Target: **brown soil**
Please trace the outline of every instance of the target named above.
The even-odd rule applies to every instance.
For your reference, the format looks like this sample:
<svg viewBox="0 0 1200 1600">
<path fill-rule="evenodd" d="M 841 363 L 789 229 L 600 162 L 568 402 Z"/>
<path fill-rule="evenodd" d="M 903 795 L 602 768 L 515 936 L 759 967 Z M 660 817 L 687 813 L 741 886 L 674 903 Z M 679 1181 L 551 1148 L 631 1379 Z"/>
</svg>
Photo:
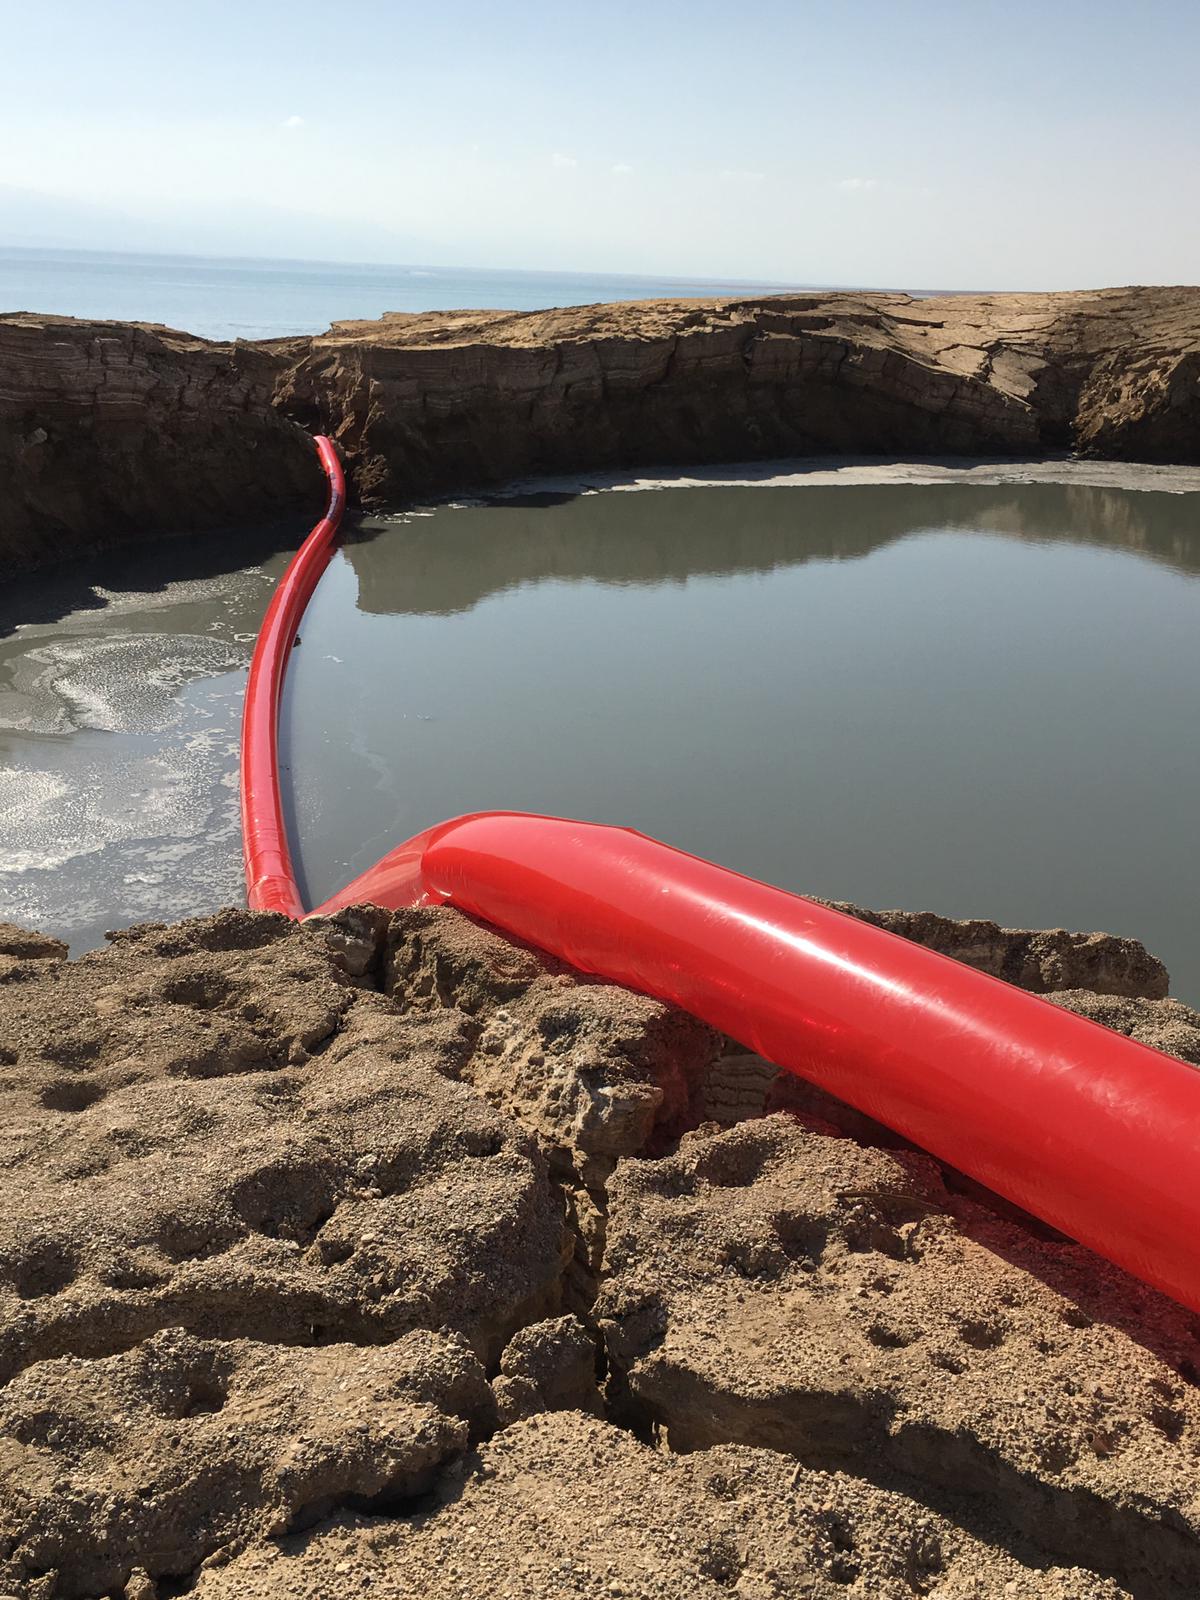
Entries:
<svg viewBox="0 0 1200 1600">
<path fill-rule="evenodd" d="M 0 570 L 60 561 L 84 548 L 201 529 L 234 528 L 307 514 L 322 501 L 323 479 L 309 437 L 271 405 L 278 361 L 253 345 L 214 345 L 169 330 L 132 324 L 78 321 L 68 318 L 0 315 Z"/>
<path fill-rule="evenodd" d="M 220 345 L 160 327 L 14 313 L 0 316 L 0 565 L 29 565 L 103 542 L 303 514 L 321 502 L 320 476 L 303 428 L 335 433 L 360 503 L 373 507 L 545 473 L 750 460 L 825 452 L 925 455 L 1034 454 L 1059 448 L 1133 461 L 1200 463 L 1200 288 L 1178 287 L 1025 295 L 971 295 L 919 300 L 896 294 L 807 294 L 748 300 L 655 301 L 527 313 L 463 311 L 339 323 L 323 336 Z"/>
<path fill-rule="evenodd" d="M 37 1600 L 340 1596 L 795 1596 L 1183 1596 L 1200 1588 L 1200 1329 L 1194 1317 L 870 1123 L 662 1004 L 580 976 L 449 911 L 361 912 L 301 927 L 244 912 L 131 932 L 73 963 L 54 940 L 0 928 L 0 1550 L 0 1593 Z M 884 924 L 1200 1063 L 1200 1016 L 1163 997 L 1166 974 L 1134 941 L 882 914 Z"/>
</svg>

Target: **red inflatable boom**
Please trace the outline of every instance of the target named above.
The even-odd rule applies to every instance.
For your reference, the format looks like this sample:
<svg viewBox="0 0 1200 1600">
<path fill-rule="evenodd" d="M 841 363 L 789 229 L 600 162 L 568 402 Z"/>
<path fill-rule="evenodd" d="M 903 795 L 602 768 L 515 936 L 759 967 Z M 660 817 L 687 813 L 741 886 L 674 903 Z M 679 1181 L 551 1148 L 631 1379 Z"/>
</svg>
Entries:
<svg viewBox="0 0 1200 1600">
<path fill-rule="evenodd" d="M 291 562 L 271 599 L 253 651 L 245 695 L 241 741 L 241 811 L 244 867 L 249 905 L 255 909 L 280 912 L 297 920 L 305 915 L 294 875 L 283 812 L 278 769 L 278 719 L 285 671 L 303 613 L 332 555 L 344 511 L 345 489 L 342 467 L 332 440 L 319 435 L 314 442 L 329 485 L 327 509 Z"/>
<path fill-rule="evenodd" d="M 625 829 L 520 814 L 485 813 L 442 824 L 400 846 L 318 909 L 323 914 L 366 900 L 391 908 L 448 902 L 585 970 L 669 1000 L 863 1111 L 1177 1299 L 1200 1311 L 1200 1194 L 1194 1181 L 1200 1138 L 1200 1072 L 978 971 L 818 904 L 755 881 Z M 275 768 L 265 728 L 243 771 L 245 818 L 256 818 L 255 788 L 263 784 L 264 849 L 246 839 L 250 904 L 301 915 L 282 830 Z M 291 641 L 277 625 L 267 641 L 274 604 L 256 654 L 257 676 L 273 686 L 272 713 Z M 305 559 L 315 532 L 282 582 L 275 602 L 295 619 L 304 605 L 279 599 L 293 585 L 307 597 L 315 580 Z"/>
</svg>

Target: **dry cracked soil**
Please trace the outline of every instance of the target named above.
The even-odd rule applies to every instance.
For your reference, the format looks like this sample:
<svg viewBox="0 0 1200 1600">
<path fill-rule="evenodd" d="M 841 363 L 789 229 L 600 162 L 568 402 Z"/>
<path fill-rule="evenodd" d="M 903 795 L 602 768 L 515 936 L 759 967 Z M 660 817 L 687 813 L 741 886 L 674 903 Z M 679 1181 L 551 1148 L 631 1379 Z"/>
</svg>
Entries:
<svg viewBox="0 0 1200 1600">
<path fill-rule="evenodd" d="M 267 1596 L 500 1597 L 974 1597 L 1155 1600 L 1200 1592 L 1200 1322 L 1193 1316 L 841 1105 L 660 1002 L 581 976 L 446 909 L 388 914 L 365 908 L 301 925 L 245 912 L 131 930 L 74 963 L 53 939 L 0 927 L 0 1596 L 5 1600 L 258 1600 Z M 1135 941 L 846 908 L 1200 1066 L 1200 1016 L 1167 997 L 1167 973 Z"/>
</svg>

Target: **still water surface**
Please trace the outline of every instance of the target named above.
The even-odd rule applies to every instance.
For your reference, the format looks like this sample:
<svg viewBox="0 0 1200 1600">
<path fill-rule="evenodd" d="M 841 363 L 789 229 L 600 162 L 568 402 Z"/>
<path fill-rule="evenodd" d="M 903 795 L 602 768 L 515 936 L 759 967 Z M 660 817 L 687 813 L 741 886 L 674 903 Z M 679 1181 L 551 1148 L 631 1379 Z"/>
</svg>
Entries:
<svg viewBox="0 0 1200 1600">
<path fill-rule="evenodd" d="M 314 904 L 419 828 L 466 810 L 510 807 L 624 823 L 759 878 L 837 899 L 994 918 L 1010 925 L 1103 928 L 1144 938 L 1169 964 L 1176 992 L 1200 1000 L 1200 851 L 1200 545 L 1194 496 L 1041 485 L 1010 487 L 709 488 L 563 498 L 562 502 L 448 509 L 379 526 L 370 541 L 347 546 L 322 583 L 294 658 L 284 724 L 304 874 Z"/>
<path fill-rule="evenodd" d="M 0 917 L 68 938 L 75 953 L 102 943 L 104 931 L 141 920 L 189 915 L 243 899 L 237 795 L 237 745 L 246 666 L 272 586 L 286 564 L 292 529 L 278 538 L 191 540 L 132 549 L 11 581 L 0 588 Z"/>
<path fill-rule="evenodd" d="M 312 900 L 323 897 L 411 832 L 458 812 L 496 806 L 623 822 L 759 877 L 825 896 L 1038 926 L 1098 927 L 1142 937 L 1170 966 L 1175 994 L 1200 1002 L 1200 875 L 1196 817 L 1200 786 L 1200 540 L 1197 496 L 1061 485 L 670 488 L 452 508 L 364 525 L 323 579 L 292 660 L 283 725 L 300 865 Z M 12 586 L 0 611 L 0 917 L 41 925 L 86 949 L 107 926 L 206 909 L 240 895 L 235 742 L 245 663 L 282 554 L 228 544 L 174 546 Z"/>
</svg>

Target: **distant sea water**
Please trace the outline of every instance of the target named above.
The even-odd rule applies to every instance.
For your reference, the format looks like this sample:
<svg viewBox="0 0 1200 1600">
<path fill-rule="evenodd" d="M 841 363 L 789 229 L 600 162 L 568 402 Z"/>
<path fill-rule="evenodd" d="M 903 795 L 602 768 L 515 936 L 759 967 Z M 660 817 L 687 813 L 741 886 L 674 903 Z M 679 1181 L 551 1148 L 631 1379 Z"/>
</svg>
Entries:
<svg viewBox="0 0 1200 1600">
<path fill-rule="evenodd" d="M 783 292 L 802 286 L 763 282 L 319 262 L 8 248 L 0 248 L 0 311 L 32 311 L 88 318 L 154 322 L 216 340 L 260 339 L 325 331 L 333 320 L 377 317 L 387 311 L 412 312 L 461 308 L 531 310 L 612 301 L 667 297 L 702 297 Z"/>
</svg>

